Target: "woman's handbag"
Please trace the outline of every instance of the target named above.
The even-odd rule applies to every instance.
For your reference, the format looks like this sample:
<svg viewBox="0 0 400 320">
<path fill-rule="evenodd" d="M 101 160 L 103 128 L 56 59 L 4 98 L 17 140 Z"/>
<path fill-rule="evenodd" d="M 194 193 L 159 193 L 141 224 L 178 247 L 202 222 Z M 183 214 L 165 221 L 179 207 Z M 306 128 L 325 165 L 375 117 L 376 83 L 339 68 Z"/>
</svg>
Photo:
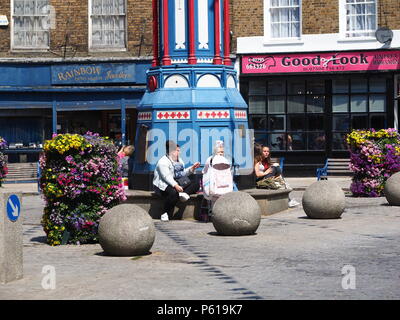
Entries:
<svg viewBox="0 0 400 320">
<path fill-rule="evenodd" d="M 176 180 L 178 183 L 182 188 L 186 188 L 191 182 L 190 178 L 186 176 L 183 176 L 181 177 Z"/>
</svg>

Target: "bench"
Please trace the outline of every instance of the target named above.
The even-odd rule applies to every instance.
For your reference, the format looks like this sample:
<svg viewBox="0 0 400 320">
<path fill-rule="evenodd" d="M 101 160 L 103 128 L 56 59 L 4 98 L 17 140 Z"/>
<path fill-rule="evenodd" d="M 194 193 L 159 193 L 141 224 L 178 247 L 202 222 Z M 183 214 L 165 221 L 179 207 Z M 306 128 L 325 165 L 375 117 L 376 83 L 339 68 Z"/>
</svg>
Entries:
<svg viewBox="0 0 400 320">
<path fill-rule="evenodd" d="M 251 195 L 257 201 L 261 208 L 262 215 L 264 216 L 273 214 L 288 209 L 289 194 L 293 189 L 274 190 L 258 189 L 248 189 L 246 190 L 240 190 Z M 163 200 L 155 192 L 138 190 L 126 190 L 127 199 L 124 203 L 131 203 L 139 206 L 149 213 L 150 216 L 154 219 L 159 219 L 163 213 Z M 203 193 L 199 193 L 190 196 L 190 199 L 184 203 L 178 202 L 173 214 L 174 220 L 200 220 L 201 211 L 203 200 Z"/>
<path fill-rule="evenodd" d="M 328 158 L 325 163 L 324 167 L 320 168 L 317 169 L 316 174 L 317 176 L 317 180 L 325 180 L 330 176 L 352 176 L 353 174 L 351 170 L 349 169 L 349 165 L 350 159 L 348 158 Z"/>
</svg>

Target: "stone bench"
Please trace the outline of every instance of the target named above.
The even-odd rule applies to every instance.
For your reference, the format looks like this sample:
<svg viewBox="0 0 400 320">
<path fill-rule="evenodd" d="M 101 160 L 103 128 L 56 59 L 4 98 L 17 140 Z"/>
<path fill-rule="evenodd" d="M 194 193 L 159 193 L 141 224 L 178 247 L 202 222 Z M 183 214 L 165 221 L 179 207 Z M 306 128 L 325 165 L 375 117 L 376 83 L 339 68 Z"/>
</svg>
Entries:
<svg viewBox="0 0 400 320">
<path fill-rule="evenodd" d="M 288 209 L 289 194 L 293 189 L 276 190 L 256 189 L 246 189 L 241 191 L 246 192 L 253 196 L 261 207 L 262 215 L 267 216 Z M 127 199 L 125 203 L 136 204 L 148 212 L 152 218 L 159 219 L 163 213 L 163 199 L 153 192 L 152 191 L 130 190 L 126 190 Z M 181 219 L 200 220 L 200 211 L 202 204 L 203 194 L 195 194 L 190 196 L 190 198 L 186 203 L 179 202 L 175 208 L 174 213 L 174 219 Z"/>
</svg>

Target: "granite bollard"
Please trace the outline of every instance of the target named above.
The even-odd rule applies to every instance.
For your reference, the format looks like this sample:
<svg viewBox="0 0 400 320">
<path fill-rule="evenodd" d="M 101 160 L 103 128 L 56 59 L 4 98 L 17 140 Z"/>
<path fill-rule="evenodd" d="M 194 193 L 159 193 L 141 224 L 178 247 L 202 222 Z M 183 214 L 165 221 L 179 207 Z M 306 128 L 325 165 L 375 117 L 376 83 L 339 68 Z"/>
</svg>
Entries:
<svg viewBox="0 0 400 320">
<path fill-rule="evenodd" d="M 0 283 L 4 284 L 16 280 L 23 278 L 23 220 L 21 216 L 21 194 L 10 192 L 6 192 L 0 189 Z"/>
<path fill-rule="evenodd" d="M 385 196 L 390 206 L 400 206 L 400 172 L 398 172 L 394 174 L 386 181 L 384 191 Z"/>
<path fill-rule="evenodd" d="M 238 236 L 254 234 L 258 228 L 261 221 L 261 209 L 255 198 L 244 192 L 231 192 L 221 196 L 217 201 L 216 201 L 212 210 L 212 222 L 217 232 L 222 235 L 231 236 Z"/>
<path fill-rule="evenodd" d="M 133 204 L 120 204 L 107 211 L 101 219 L 99 225 L 99 242 L 105 253 L 105 254 L 115 256 L 135 256 L 148 254 L 155 240 L 155 227 L 152 219 L 146 211 L 138 206 Z"/>
<path fill-rule="evenodd" d="M 308 217 L 314 219 L 335 219 L 340 218 L 345 209 L 345 195 L 341 188 L 333 181 L 325 180 L 321 180 L 316 182 L 315 182 L 307 188 L 303 195 L 302 201 L 303 209 Z"/>
</svg>

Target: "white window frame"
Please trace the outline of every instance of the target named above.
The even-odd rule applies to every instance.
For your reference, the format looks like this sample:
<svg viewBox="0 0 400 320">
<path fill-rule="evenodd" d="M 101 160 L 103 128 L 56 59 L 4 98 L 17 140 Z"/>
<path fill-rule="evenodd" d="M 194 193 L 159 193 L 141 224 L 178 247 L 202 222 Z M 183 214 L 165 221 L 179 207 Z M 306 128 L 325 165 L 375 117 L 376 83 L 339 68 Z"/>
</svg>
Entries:
<svg viewBox="0 0 400 320">
<path fill-rule="evenodd" d="M 350 41 L 365 40 L 376 40 L 374 36 L 373 35 L 369 36 L 347 36 L 347 19 L 346 0 L 339 0 L 339 26 L 340 40 Z M 367 0 L 373 2 L 374 1 L 375 3 L 375 16 L 376 28 L 378 28 L 378 2 L 379 0 Z M 359 33 L 366 32 L 368 31 L 361 31 L 363 32 L 359 32 Z"/>
<path fill-rule="evenodd" d="M 266 44 L 271 43 L 301 43 L 302 31 L 302 0 L 299 0 L 299 37 L 274 38 L 272 38 L 271 17 L 271 0 L 264 0 L 264 41 Z M 292 8 L 292 6 L 289 7 Z"/>
<path fill-rule="evenodd" d="M 14 42 L 14 1 L 16 0 L 10 0 L 10 16 L 11 20 L 10 27 L 10 45 L 11 51 L 27 51 L 42 52 L 47 51 L 50 49 L 51 37 L 51 32 L 50 23 L 49 25 L 48 34 L 49 38 L 49 42 L 47 46 L 16 46 Z M 51 0 L 49 0 L 48 6 L 52 5 L 51 4 Z M 51 15 L 50 7 L 49 10 L 49 19 Z"/>
<path fill-rule="evenodd" d="M 128 42 L 127 39 L 128 39 L 127 34 L 128 31 L 127 20 L 128 11 L 127 0 L 125 0 L 125 37 L 124 41 L 125 43 L 125 47 L 105 47 L 93 46 L 92 31 L 93 31 L 92 22 L 92 1 L 94 0 L 88 0 L 88 42 L 89 52 L 123 52 L 127 51 Z"/>
</svg>

